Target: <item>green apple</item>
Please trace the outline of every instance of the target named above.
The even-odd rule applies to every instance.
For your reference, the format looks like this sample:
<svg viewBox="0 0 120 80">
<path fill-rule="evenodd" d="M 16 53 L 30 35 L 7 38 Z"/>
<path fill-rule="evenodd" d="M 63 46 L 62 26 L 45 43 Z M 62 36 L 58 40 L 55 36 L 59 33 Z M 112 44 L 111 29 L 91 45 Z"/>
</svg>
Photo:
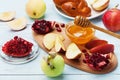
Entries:
<svg viewBox="0 0 120 80">
<path fill-rule="evenodd" d="M 46 10 L 46 5 L 44 1 L 45 0 L 29 0 L 26 5 L 26 13 L 27 13 L 29 17 L 34 18 L 41 18 L 44 14 Z"/>
<path fill-rule="evenodd" d="M 64 59 L 59 55 L 54 56 L 54 58 L 52 55 L 48 55 L 50 56 L 47 56 L 47 58 L 43 58 L 41 62 L 41 68 L 43 72 L 44 72 L 46 76 L 51 77 L 56 77 L 62 74 L 62 73 L 64 69 L 65 63 L 64 64 Z"/>
</svg>

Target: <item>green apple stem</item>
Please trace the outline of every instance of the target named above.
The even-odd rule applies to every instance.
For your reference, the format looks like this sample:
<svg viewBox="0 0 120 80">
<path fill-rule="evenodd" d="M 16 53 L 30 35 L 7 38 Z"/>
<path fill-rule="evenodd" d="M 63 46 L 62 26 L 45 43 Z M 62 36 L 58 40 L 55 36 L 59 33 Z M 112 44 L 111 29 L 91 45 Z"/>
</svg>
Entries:
<svg viewBox="0 0 120 80">
<path fill-rule="evenodd" d="M 33 15 L 36 16 L 36 12 L 33 12 Z"/>
<path fill-rule="evenodd" d="M 55 57 L 57 53 L 55 52 L 50 52 L 49 54 L 53 59 Z"/>
<path fill-rule="evenodd" d="M 114 7 L 116 8 L 120 5 L 118 4 Z"/>
<path fill-rule="evenodd" d="M 52 70 L 53 69 L 55 68 L 51 62 L 51 59 L 54 59 L 56 55 L 56 52 L 52 52 L 48 54 L 51 56 L 49 56 L 48 60 L 48 64 Z"/>
<path fill-rule="evenodd" d="M 54 69 L 55 68 L 51 62 L 50 60 L 48 63 L 48 66 L 52 69 Z"/>
<path fill-rule="evenodd" d="M 51 60 L 55 58 L 56 54 L 57 53 L 50 53 L 48 57 L 44 57 L 44 59 L 47 63 L 50 68 L 53 69 L 55 68 L 52 63 Z"/>
</svg>

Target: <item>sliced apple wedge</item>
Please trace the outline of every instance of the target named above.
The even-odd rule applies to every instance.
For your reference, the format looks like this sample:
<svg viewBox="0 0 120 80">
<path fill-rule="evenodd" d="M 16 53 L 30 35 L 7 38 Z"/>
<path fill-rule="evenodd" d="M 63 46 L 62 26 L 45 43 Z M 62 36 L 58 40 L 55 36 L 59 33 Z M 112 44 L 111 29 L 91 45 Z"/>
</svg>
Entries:
<svg viewBox="0 0 120 80">
<path fill-rule="evenodd" d="M 97 40 L 93 40 L 91 41 L 86 44 L 85 45 L 86 48 L 89 49 L 90 49 L 97 46 L 106 44 L 109 43 L 105 40 L 95 39 Z"/>
<path fill-rule="evenodd" d="M 0 15 L 0 20 L 3 21 L 9 21 L 13 19 L 14 19 L 14 18 L 16 14 L 17 13 L 13 11 L 10 11 L 6 12 L 1 12 Z"/>
<path fill-rule="evenodd" d="M 91 4 L 93 5 L 91 5 L 93 9 L 97 11 L 101 11 L 108 7 L 110 0 L 96 0 Z"/>
<path fill-rule="evenodd" d="M 90 51 L 92 53 L 98 53 L 103 54 L 114 53 L 114 45 L 112 44 L 103 44 L 105 45 L 101 45 L 91 48 Z"/>
<path fill-rule="evenodd" d="M 66 58 L 69 59 L 78 59 L 81 55 L 82 52 L 81 51 L 75 43 L 71 43 L 68 47 L 66 51 Z"/>
<path fill-rule="evenodd" d="M 55 43 L 56 35 L 55 33 L 49 33 L 45 35 L 43 39 L 43 45 L 44 45 L 46 49 L 50 50 L 54 47 Z"/>
<path fill-rule="evenodd" d="M 62 41 L 66 40 L 65 39 L 62 35 L 58 34 L 55 36 L 58 36 L 61 40 Z"/>
<path fill-rule="evenodd" d="M 61 36 L 56 36 L 55 45 L 55 51 L 59 53 L 64 53 L 65 52 L 65 48 L 63 42 L 60 37 Z"/>
<path fill-rule="evenodd" d="M 25 28 L 27 24 L 27 19 L 23 17 L 22 18 L 18 18 L 9 22 L 7 22 L 8 26 L 13 30 L 20 30 Z"/>
<path fill-rule="evenodd" d="M 62 35 L 54 33 L 49 33 L 45 35 L 43 39 L 43 45 L 44 45 L 46 49 L 51 50 L 55 45 L 55 41 L 57 36 L 59 36 L 59 37 L 63 42 L 64 38 Z"/>
</svg>

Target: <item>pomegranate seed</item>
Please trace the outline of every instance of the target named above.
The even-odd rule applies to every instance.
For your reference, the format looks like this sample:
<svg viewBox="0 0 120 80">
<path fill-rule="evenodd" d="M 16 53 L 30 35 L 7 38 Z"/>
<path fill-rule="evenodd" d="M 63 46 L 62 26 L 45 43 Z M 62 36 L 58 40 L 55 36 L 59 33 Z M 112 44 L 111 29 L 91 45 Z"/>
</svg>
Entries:
<svg viewBox="0 0 120 80">
<path fill-rule="evenodd" d="M 64 22 L 63 24 L 62 22 L 61 27 L 64 28 L 65 26 Z"/>
<path fill-rule="evenodd" d="M 57 28 L 60 27 L 59 24 L 55 24 L 56 29 Z"/>
<path fill-rule="evenodd" d="M 58 27 L 55 29 L 59 32 L 61 32 L 62 31 L 60 27 Z"/>
<path fill-rule="evenodd" d="M 85 53 L 88 51 L 85 49 L 83 49 L 82 52 Z"/>
</svg>

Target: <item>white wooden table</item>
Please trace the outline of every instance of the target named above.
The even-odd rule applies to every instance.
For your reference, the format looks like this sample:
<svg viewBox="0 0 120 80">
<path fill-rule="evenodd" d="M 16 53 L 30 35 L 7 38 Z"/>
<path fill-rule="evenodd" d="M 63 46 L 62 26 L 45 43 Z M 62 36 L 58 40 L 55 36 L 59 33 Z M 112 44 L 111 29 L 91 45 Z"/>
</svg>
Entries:
<svg viewBox="0 0 120 80">
<path fill-rule="evenodd" d="M 39 55 L 37 58 L 30 62 L 25 64 L 17 65 L 13 65 L 6 63 L 0 59 L 0 80 L 109 80 L 116 79 L 116 80 L 120 79 L 120 68 L 119 64 L 120 58 L 120 50 L 119 52 L 120 44 L 120 40 L 108 35 L 98 31 L 96 31 L 96 36 L 97 36 L 102 39 L 105 39 L 109 41 L 109 43 L 111 43 L 115 45 L 115 54 L 117 55 L 118 59 L 118 66 L 114 71 L 107 74 L 102 75 L 98 75 L 89 73 L 79 70 L 67 65 L 65 65 L 65 68 L 63 73 L 61 76 L 54 78 L 50 78 L 45 76 L 40 67 L 40 62 L 41 58 L 45 55 L 47 55 L 43 50 L 39 48 Z M 33 23 L 33 20 L 28 17 L 25 11 L 25 5 L 28 0 L 0 0 L 0 12 L 9 11 L 16 11 L 16 18 L 22 17 L 26 17 L 28 19 L 28 23 L 31 24 Z M 25 37 L 31 39 L 33 39 L 31 31 L 31 25 L 27 25 L 27 28 L 21 31 L 15 32 L 10 30 L 8 26 L 7 26 L 5 22 L 0 22 L 0 44 L 1 44 L 5 41 L 7 37 L 14 36 L 16 35 Z M 44 19 L 49 20 L 61 22 L 67 23 L 67 22 L 71 21 L 71 20 L 64 17 L 58 14 L 55 10 L 52 0 L 45 0 L 47 7 L 47 8 Z M 91 20 L 94 24 L 99 25 L 99 26 L 104 28 L 103 24 L 101 20 L 101 16 L 95 19 Z M 109 7 L 110 8 L 114 7 L 117 3 L 120 3 L 120 0 L 111 0 Z"/>
</svg>

